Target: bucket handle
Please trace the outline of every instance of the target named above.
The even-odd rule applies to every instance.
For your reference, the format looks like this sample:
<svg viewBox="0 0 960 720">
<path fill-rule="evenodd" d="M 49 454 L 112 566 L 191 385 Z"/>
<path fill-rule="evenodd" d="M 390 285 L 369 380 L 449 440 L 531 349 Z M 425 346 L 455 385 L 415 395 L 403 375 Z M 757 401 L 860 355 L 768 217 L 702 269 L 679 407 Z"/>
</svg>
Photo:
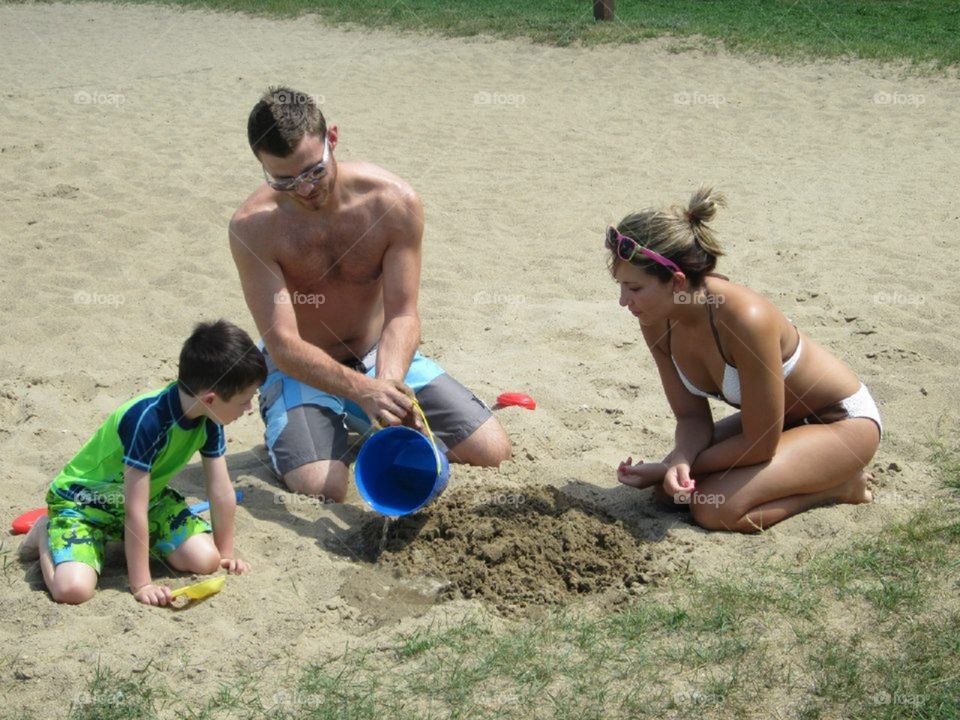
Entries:
<svg viewBox="0 0 960 720">
<path fill-rule="evenodd" d="M 428 438 L 434 450 L 434 453 L 437 465 L 437 473 L 439 476 L 442 472 L 442 465 L 440 457 L 440 452 L 434 435 L 424 412 L 418 401 L 414 398 L 413 403 L 413 408 L 417 411 L 423 423 Z M 383 429 L 381 426 L 377 429 Z"/>
<path fill-rule="evenodd" d="M 427 418 L 418 401 L 414 399 L 413 404 L 414 409 L 418 412 L 425 428 L 427 432 L 427 435 L 433 447 L 437 463 L 437 474 L 440 475 L 442 471 L 442 466 L 436 440 L 430 427 Z"/>
</svg>

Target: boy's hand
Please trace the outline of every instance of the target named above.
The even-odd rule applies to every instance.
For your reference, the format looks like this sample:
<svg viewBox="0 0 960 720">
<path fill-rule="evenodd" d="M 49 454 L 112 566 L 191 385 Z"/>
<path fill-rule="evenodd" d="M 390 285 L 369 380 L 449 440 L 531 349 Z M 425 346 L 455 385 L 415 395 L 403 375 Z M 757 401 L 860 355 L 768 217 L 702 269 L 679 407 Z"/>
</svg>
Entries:
<svg viewBox="0 0 960 720">
<path fill-rule="evenodd" d="M 149 583 L 137 589 L 133 594 L 136 600 L 144 604 L 156 606 L 160 606 L 167 605 L 172 599 L 172 592 L 169 587 L 156 585 Z"/>
<path fill-rule="evenodd" d="M 220 565 L 223 568 L 227 570 L 228 574 L 242 574 L 249 571 L 251 569 L 249 564 L 242 560 L 237 558 L 221 558 Z"/>
</svg>

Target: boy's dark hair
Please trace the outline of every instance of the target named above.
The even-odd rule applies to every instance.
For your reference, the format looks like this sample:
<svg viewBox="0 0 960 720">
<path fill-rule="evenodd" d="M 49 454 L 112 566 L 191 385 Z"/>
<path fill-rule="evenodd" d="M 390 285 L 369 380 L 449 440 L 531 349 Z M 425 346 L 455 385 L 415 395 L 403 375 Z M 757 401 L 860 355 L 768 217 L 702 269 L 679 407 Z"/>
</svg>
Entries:
<svg viewBox="0 0 960 720">
<path fill-rule="evenodd" d="M 259 158 L 260 151 L 282 158 L 289 157 L 306 134 L 312 134 L 322 139 L 326 134 L 326 121 L 313 96 L 283 86 L 269 88 L 252 110 L 248 119 L 248 140 L 253 153 Z"/>
<path fill-rule="evenodd" d="M 183 391 L 194 396 L 211 389 L 224 400 L 229 400 L 238 393 L 254 384 L 259 385 L 266 381 L 267 371 L 263 355 L 246 332 L 228 321 L 222 319 L 215 322 L 197 324 L 181 350 L 179 361 L 178 384 Z"/>
</svg>

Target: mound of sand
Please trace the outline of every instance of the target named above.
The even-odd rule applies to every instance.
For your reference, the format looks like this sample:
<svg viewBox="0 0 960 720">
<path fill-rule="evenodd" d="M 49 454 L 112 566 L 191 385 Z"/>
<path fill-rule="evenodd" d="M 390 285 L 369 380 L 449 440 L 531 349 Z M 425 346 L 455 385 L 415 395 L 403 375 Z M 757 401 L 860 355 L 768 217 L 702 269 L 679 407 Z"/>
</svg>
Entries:
<svg viewBox="0 0 960 720">
<path fill-rule="evenodd" d="M 507 615 L 532 606 L 563 605 L 581 596 L 631 587 L 651 579 L 651 544 L 608 513 L 549 486 L 520 491 L 515 488 L 466 486 L 451 491 L 443 500 L 414 515 L 393 520 L 372 518 L 353 541 L 360 557 L 410 576 L 427 576 L 445 582 L 441 598 L 479 598 Z"/>
</svg>

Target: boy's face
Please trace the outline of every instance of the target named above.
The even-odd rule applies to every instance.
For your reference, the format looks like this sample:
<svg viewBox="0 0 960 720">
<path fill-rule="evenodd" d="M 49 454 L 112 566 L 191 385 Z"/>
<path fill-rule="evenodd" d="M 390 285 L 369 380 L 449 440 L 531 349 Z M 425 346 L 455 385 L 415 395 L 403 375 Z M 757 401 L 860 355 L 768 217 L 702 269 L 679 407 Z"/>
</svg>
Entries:
<svg viewBox="0 0 960 720">
<path fill-rule="evenodd" d="M 221 425 L 226 425 L 233 422 L 243 415 L 252 410 L 253 398 L 257 392 L 259 386 L 255 384 L 235 394 L 230 400 L 225 400 L 219 395 L 212 391 L 202 394 L 201 399 L 205 415 Z"/>
</svg>

